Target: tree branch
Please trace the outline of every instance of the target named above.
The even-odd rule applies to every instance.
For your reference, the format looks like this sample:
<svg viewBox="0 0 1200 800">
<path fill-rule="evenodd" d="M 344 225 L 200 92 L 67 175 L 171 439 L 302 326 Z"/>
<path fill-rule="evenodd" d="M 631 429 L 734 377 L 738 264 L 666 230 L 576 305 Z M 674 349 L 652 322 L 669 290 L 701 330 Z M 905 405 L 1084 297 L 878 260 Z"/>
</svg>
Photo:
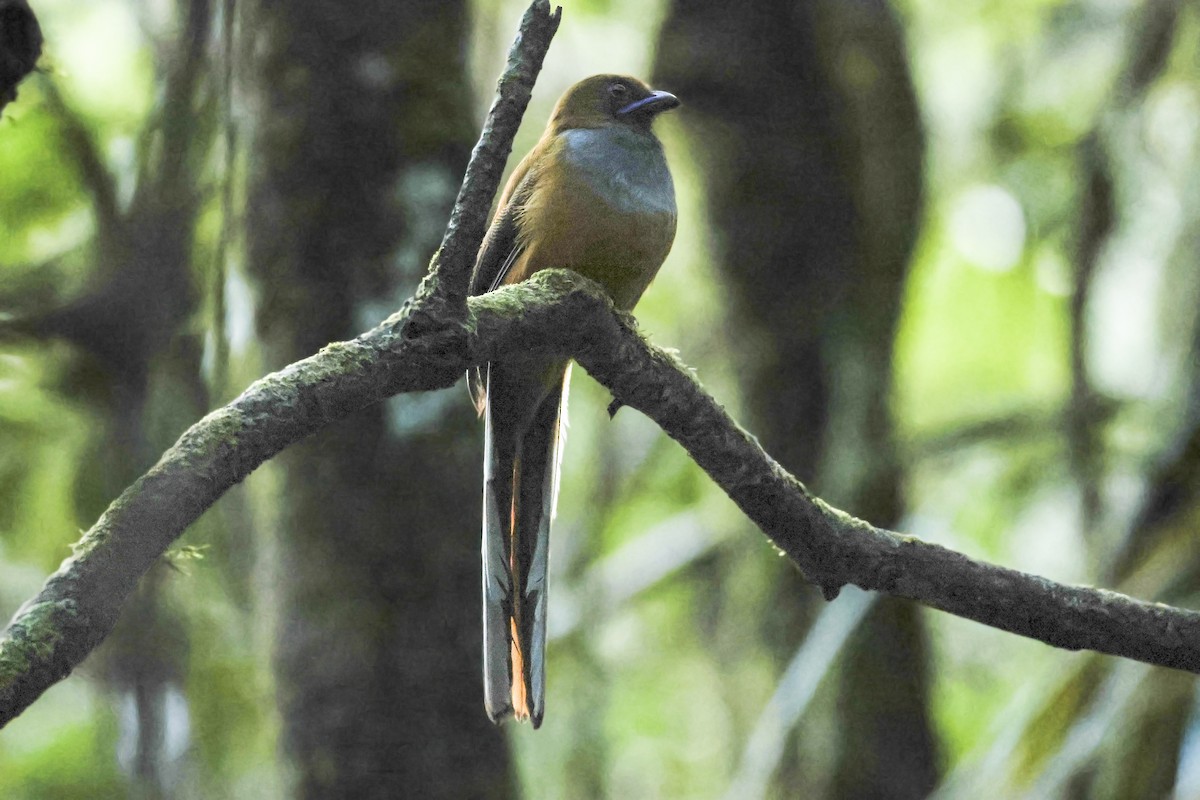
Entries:
<svg viewBox="0 0 1200 800">
<path fill-rule="evenodd" d="M 497 93 L 483 127 L 480 140 L 475 147 L 440 247 L 432 260 L 431 269 L 417 294 L 436 316 L 444 304 L 446 311 L 460 318 L 465 314 L 471 272 L 488 223 L 488 213 L 498 188 L 513 141 L 528 104 L 536 78 L 561 19 L 561 6 L 552 12 L 548 0 L 534 0 L 524 15 L 516 38 L 510 50 L 506 67 L 498 82 Z"/>
<path fill-rule="evenodd" d="M 68 104 L 59 87 L 57 75 L 42 80 L 46 109 L 56 120 L 63 145 L 73 161 L 83 187 L 92 197 L 98 235 L 102 237 L 115 237 L 122 226 L 115 179 L 106 165 L 95 137 L 78 112 Z"/>
<path fill-rule="evenodd" d="M 0 643 L 0 724 L 6 723 L 77 665 L 110 631 L 124 600 L 145 570 L 220 495 L 286 446 L 348 414 L 397 393 L 438 389 L 453 385 L 468 367 L 515 353 L 572 356 L 624 404 L 642 411 L 663 428 L 830 599 L 846 583 L 899 596 L 1066 649 L 1088 649 L 1200 673 L 1200 613 L 1139 601 L 1105 590 L 1072 586 L 974 560 L 944 548 L 869 525 L 825 504 L 782 468 L 707 395 L 691 373 L 674 356 L 644 341 L 628 315 L 617 313 L 600 287 L 573 273 L 552 269 L 514 287 L 469 300 L 467 325 L 440 327 L 421 337 L 409 337 L 411 306 L 353 341 L 337 343 L 252 385 L 236 401 L 198 421 L 150 471 L 116 500 L 37 595 L 19 610 Z"/>
<path fill-rule="evenodd" d="M 429 278 L 399 313 L 353 341 L 330 344 L 319 353 L 256 382 L 237 399 L 193 425 L 159 462 L 111 505 L 35 597 L 20 608 L 0 640 L 0 727 L 71 671 L 109 633 L 130 590 L 167 547 L 224 492 L 285 447 L 355 411 L 399 393 L 440 389 L 452 385 L 470 367 L 513 354 L 571 356 L 614 393 L 614 402 L 636 408 L 661 425 L 830 600 L 847 583 L 912 599 L 948 612 L 1069 649 L 1089 649 L 1200 673 L 1200 613 L 1142 602 L 1107 591 L 1069 586 L 975 560 L 940 547 L 871 526 L 823 503 L 767 455 L 752 436 L 738 426 L 674 356 L 645 342 L 628 315 L 616 312 L 599 286 L 571 272 L 549 269 L 527 282 L 467 301 L 466 282 L 502 166 L 542 56 L 558 20 L 544 0 L 535 0 L 525 20 L 494 106 Z"/>
</svg>

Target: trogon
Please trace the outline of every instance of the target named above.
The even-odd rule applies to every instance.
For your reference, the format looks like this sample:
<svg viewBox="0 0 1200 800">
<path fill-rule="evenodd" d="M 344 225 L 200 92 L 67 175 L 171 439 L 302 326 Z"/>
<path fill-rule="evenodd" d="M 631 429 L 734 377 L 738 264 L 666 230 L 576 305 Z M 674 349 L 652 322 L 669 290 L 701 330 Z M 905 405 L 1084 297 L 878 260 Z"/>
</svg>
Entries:
<svg viewBox="0 0 1200 800">
<path fill-rule="evenodd" d="M 543 268 L 567 268 L 600 283 L 620 310 L 632 309 L 658 271 L 674 241 L 677 213 L 673 182 L 660 142 L 651 130 L 657 115 L 680 104 L 671 93 L 653 90 L 636 78 L 599 74 L 576 83 L 557 102 L 543 136 L 515 170 L 505 188 L 474 268 L 470 293 L 479 294 L 524 280 Z M 547 570 L 550 526 L 555 506 L 569 368 L 567 360 L 508 355 L 469 374 L 472 396 L 485 422 L 484 506 L 482 551 L 485 707 L 492 721 L 499 722 L 511 715 L 539 726 L 544 714 Z"/>
</svg>

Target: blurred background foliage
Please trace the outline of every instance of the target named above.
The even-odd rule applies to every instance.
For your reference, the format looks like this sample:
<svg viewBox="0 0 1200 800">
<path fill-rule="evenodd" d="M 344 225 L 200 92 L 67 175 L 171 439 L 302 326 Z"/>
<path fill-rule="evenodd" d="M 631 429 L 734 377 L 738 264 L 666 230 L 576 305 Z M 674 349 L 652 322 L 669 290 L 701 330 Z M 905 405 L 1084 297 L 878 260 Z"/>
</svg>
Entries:
<svg viewBox="0 0 1200 800">
<path fill-rule="evenodd" d="M 1200 588 L 1200 270 L 1200 5 L 1179 0 L 811 0 L 732 5 L 711 0 L 570 0 L 515 150 L 532 147 L 556 97 L 592 72 L 633 72 L 681 95 L 686 107 L 659 123 L 680 193 L 680 231 L 670 259 L 637 311 L 642 328 L 694 367 L 707 388 L 799 477 L 849 512 L 1018 569 L 1195 608 Z M 1191 676 L 1048 646 L 853 590 L 827 605 L 655 426 L 628 409 L 609 422 L 606 393 L 577 369 L 554 548 L 547 722 L 541 731 L 487 726 L 480 701 L 477 572 L 479 430 L 462 389 L 396 400 L 295 446 L 220 501 L 145 580 L 116 634 L 79 669 L 0 733 L 0 797 L 1007 797 L 1200 798 L 1200 720 Z M 524 3 L 519 0 L 297 2 L 40 0 L 47 55 L 0 122 L 0 612 L 14 612 L 110 501 L 192 422 L 262 374 L 382 320 L 415 287 L 439 233 Z"/>
</svg>

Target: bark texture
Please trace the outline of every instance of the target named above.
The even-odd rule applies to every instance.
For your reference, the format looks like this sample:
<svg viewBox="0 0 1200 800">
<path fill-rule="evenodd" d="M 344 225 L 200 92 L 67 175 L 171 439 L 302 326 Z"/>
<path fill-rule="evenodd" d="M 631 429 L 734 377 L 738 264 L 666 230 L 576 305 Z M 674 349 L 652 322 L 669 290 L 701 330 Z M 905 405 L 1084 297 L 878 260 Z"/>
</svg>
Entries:
<svg viewBox="0 0 1200 800">
<path fill-rule="evenodd" d="M 478 487 L 466 477 L 478 473 L 481 456 L 473 412 L 465 397 L 443 397 L 428 403 L 420 417 L 407 408 L 375 404 L 284 454 L 278 555 L 279 605 L 276 664 L 284 743 L 302 797 L 507 797 L 513 785 L 505 740 L 482 713 L 479 674 L 481 625 L 476 606 L 462 600 L 478 593 Z M 260 4 L 258 83 L 262 106 L 251 169 L 248 228 L 250 260 L 259 291 L 258 329 L 274 367 L 282 366 L 361 329 L 364 321 L 382 318 L 418 285 L 437 242 L 468 159 L 472 124 L 464 58 L 467 3 L 362 0 L 338 5 L 318 1 Z M 486 225 L 485 215 L 452 215 L 448 238 L 459 228 Z M 481 162 L 499 174 L 507 150 Z"/>
</svg>

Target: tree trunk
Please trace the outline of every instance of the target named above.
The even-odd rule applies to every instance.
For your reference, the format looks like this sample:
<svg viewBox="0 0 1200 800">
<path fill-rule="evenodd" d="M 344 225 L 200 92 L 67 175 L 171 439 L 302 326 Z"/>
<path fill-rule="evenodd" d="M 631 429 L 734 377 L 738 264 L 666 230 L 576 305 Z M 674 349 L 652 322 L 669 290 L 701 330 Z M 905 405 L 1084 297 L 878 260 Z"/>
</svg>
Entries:
<svg viewBox="0 0 1200 800">
<path fill-rule="evenodd" d="M 888 398 L 891 379 L 891 353 L 908 261 L 919 222 L 922 172 L 922 136 L 899 25 L 882 0 L 855 4 L 818 0 L 796 3 L 773 0 L 729 13 L 727 5 L 710 0 L 676 0 L 663 29 L 656 81 L 680 95 L 700 134 L 694 145 L 704 170 L 710 217 L 727 294 L 728 329 L 734 331 L 750 423 L 767 449 L 829 501 L 879 525 L 896 522 L 901 508 Z M 841 662 L 834 728 L 838 735 L 830 775 L 815 775 L 816 754 L 784 763 L 778 781 L 781 796 L 820 794 L 849 798 L 923 798 L 936 783 L 936 752 L 929 714 L 926 637 L 912 604 L 886 599 L 874 604 Z M 789 570 L 777 568 L 775 609 L 784 609 L 764 630 L 782 665 L 791 656 L 813 611 Z M 805 748 L 800 735 L 787 752 Z"/>
<path fill-rule="evenodd" d="M 488 722 L 482 707 L 480 669 L 478 435 L 466 393 L 450 392 L 368 409 L 283 454 L 279 577 L 282 583 L 276 664 L 286 747 L 301 797 L 502 797 L 511 794 L 513 781 L 503 735 Z M 262 108 L 251 167 L 247 240 L 259 294 L 258 326 L 274 369 L 381 320 L 415 285 L 435 247 L 466 162 L 472 133 L 464 62 L 466 2 L 356 2 L 337 4 L 307 1 L 260 4 L 254 27 L 260 37 L 257 91 Z"/>
</svg>

